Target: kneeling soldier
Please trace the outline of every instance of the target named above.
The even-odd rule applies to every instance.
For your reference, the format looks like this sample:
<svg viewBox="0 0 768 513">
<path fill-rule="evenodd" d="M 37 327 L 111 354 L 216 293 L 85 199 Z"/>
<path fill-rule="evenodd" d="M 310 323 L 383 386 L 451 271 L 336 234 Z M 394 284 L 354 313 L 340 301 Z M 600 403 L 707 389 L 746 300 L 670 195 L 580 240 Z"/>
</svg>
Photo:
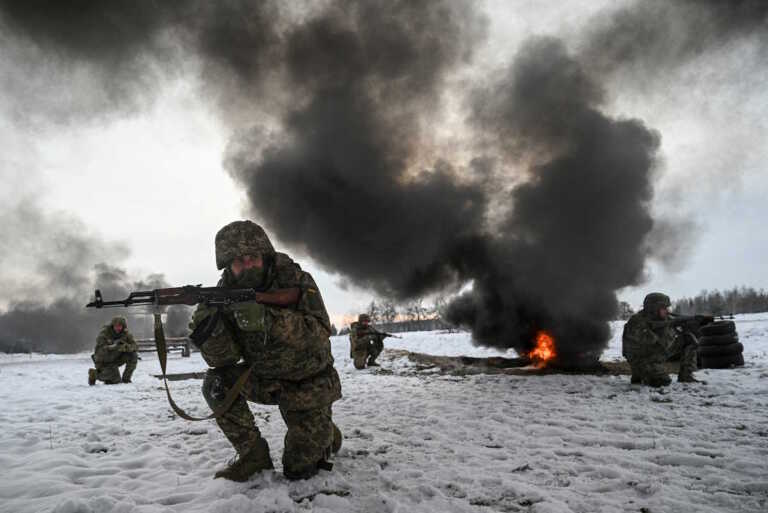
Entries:
<svg viewBox="0 0 768 513">
<path fill-rule="evenodd" d="M 628 320 L 624 328 L 622 341 L 623 345 L 622 350 L 623 354 L 630 364 L 632 375 L 631 381 L 634 385 L 640 383 L 654 387 L 670 385 L 671 380 L 665 369 L 665 363 L 674 354 L 681 354 L 678 382 L 697 382 L 693 375 L 696 365 L 698 344 L 695 336 L 688 332 L 679 333 L 668 323 L 670 299 L 667 295 L 656 292 L 647 295 L 644 300 L 643 309 Z"/>
<path fill-rule="evenodd" d="M 89 369 L 88 378 L 89 385 L 95 385 L 97 380 L 102 380 L 105 384 L 130 383 L 132 375 L 137 365 L 138 357 L 138 346 L 132 335 L 128 330 L 125 318 L 121 317 L 114 317 L 111 322 L 103 327 L 98 336 L 95 350 L 92 359 L 96 367 Z M 121 377 L 119 367 L 125 363 L 125 368 Z"/>
<path fill-rule="evenodd" d="M 363 369 L 366 365 L 371 366 L 378 366 L 376 359 L 383 350 L 383 340 L 387 335 L 379 332 L 370 325 L 370 316 L 367 314 L 359 314 L 357 322 L 353 322 L 350 327 L 349 338 L 350 336 L 350 352 L 356 369 Z"/>
<path fill-rule="evenodd" d="M 290 479 L 304 479 L 332 466 L 327 459 L 341 447 L 342 435 L 332 420 L 332 403 L 341 397 L 340 379 L 333 365 L 330 344 L 330 323 L 322 298 L 312 277 L 284 254 L 276 252 L 262 228 L 251 221 L 236 221 L 223 227 L 215 237 L 217 268 L 223 271 L 219 287 L 252 288 L 259 292 L 259 300 L 215 308 L 200 305 L 193 316 L 191 337 L 209 366 L 203 385 L 203 395 L 213 410 L 225 403 L 225 398 L 244 373 L 249 373 L 241 392 L 226 412 L 215 420 L 238 454 L 237 460 L 214 476 L 243 482 L 257 472 L 273 467 L 268 445 L 256 425 L 247 401 L 278 406 L 287 428 L 282 459 L 284 475 Z"/>
</svg>

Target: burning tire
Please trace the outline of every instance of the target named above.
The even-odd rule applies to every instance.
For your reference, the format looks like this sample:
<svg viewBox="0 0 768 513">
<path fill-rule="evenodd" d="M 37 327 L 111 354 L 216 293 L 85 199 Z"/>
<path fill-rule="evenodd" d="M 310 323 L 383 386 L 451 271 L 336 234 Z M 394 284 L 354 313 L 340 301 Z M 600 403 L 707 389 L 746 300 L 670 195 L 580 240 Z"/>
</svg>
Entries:
<svg viewBox="0 0 768 513">
<path fill-rule="evenodd" d="M 734 334 L 729 334 L 725 335 L 718 335 L 704 336 L 699 339 L 699 343 L 700 347 L 705 346 L 711 346 L 728 345 L 739 342 L 738 335 Z"/>
<path fill-rule="evenodd" d="M 735 324 L 733 321 L 716 321 L 702 327 L 700 331 L 702 336 L 727 335 L 736 333 Z"/>
<path fill-rule="evenodd" d="M 714 356 L 702 356 L 702 368 L 709 368 L 720 369 L 729 368 L 733 366 L 743 366 L 744 364 L 743 354 L 739 353 L 737 354 Z"/>
<path fill-rule="evenodd" d="M 743 345 L 737 342 L 726 345 L 710 345 L 700 346 L 698 350 L 702 357 L 702 358 L 724 356 L 736 354 L 740 355 L 743 351 Z"/>
</svg>

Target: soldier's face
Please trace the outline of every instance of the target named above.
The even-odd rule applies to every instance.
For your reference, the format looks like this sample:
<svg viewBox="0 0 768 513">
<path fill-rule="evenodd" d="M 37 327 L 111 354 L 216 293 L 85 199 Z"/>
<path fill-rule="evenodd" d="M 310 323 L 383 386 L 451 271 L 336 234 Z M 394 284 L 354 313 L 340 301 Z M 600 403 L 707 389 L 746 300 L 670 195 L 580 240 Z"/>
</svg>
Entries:
<svg viewBox="0 0 768 513">
<path fill-rule="evenodd" d="M 261 269 L 263 266 L 263 260 L 261 255 L 243 255 L 245 256 L 235 258 L 230 265 L 230 270 L 235 278 L 239 277 L 244 271 L 251 269 Z"/>
<path fill-rule="evenodd" d="M 667 318 L 669 313 L 667 308 L 666 307 L 662 307 L 661 309 L 660 307 L 658 314 L 660 319 L 665 319 Z"/>
<path fill-rule="evenodd" d="M 123 328 L 122 324 L 118 323 L 117 324 L 113 324 L 113 326 L 112 326 L 115 333 L 121 333 L 123 329 Z"/>
</svg>

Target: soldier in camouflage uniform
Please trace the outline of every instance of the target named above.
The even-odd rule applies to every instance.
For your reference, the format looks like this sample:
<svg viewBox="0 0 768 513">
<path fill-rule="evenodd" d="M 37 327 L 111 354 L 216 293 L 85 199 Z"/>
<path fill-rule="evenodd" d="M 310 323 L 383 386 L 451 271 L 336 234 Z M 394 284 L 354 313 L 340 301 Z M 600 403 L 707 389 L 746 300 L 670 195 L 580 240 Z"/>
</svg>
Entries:
<svg viewBox="0 0 768 513">
<path fill-rule="evenodd" d="M 695 336 L 688 332 L 680 333 L 672 328 L 667 321 L 669 313 L 670 299 L 667 295 L 658 292 L 649 294 L 644 299 L 643 309 L 631 317 L 625 325 L 623 333 L 623 355 L 629 362 L 632 372 L 631 383 L 636 384 L 640 383 L 654 387 L 670 385 L 671 380 L 664 367 L 665 362 L 674 354 L 681 354 L 678 382 L 697 382 L 692 373 L 696 370 L 697 349 L 698 345 Z"/>
<path fill-rule="evenodd" d="M 114 317 L 111 322 L 103 327 L 98 336 L 95 350 L 92 359 L 96 367 L 89 369 L 88 385 L 95 385 L 96 381 L 100 380 L 107 384 L 130 383 L 132 375 L 137 365 L 138 357 L 138 346 L 132 335 L 128 330 L 125 318 L 121 317 Z M 124 364 L 125 368 L 121 377 L 119 367 Z"/>
<path fill-rule="evenodd" d="M 218 287 L 253 287 L 259 294 L 258 302 L 235 303 L 226 307 L 213 308 L 200 305 L 193 316 L 191 337 L 209 366 L 203 385 L 203 395 L 213 410 L 225 404 L 225 398 L 241 376 L 250 371 L 240 394 L 228 410 L 215 421 L 238 453 L 238 458 L 226 468 L 217 472 L 214 476 L 242 482 L 259 471 L 273 468 L 269 447 L 256 425 L 247 401 L 278 406 L 287 427 L 282 460 L 284 475 L 290 479 L 304 479 L 315 475 L 321 468 L 331 470 L 327 459 L 341 447 L 342 434 L 332 420 L 332 403 L 341 397 L 341 387 L 330 349 L 330 321 L 320 294 L 312 277 L 283 253 L 276 253 L 262 228 L 251 221 L 237 221 L 224 226 L 215 237 L 217 268 L 224 271 Z"/>
<path fill-rule="evenodd" d="M 375 360 L 383 350 L 383 341 L 384 335 L 373 328 L 370 324 L 370 316 L 367 314 L 359 314 L 357 322 L 353 322 L 350 327 L 349 337 L 350 339 L 350 354 L 356 369 L 363 369 L 367 366 L 378 366 Z"/>
</svg>

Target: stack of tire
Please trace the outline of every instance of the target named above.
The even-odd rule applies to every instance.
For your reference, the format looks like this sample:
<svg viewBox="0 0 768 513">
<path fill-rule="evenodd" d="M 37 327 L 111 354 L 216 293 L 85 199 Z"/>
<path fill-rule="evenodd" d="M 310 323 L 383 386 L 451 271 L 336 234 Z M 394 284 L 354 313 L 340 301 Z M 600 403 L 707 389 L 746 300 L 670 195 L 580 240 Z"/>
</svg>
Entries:
<svg viewBox="0 0 768 513">
<path fill-rule="evenodd" d="M 699 346 L 700 368 L 709 368 L 720 369 L 744 365 L 743 346 L 740 342 L 733 321 L 717 321 L 702 327 L 700 331 Z"/>
</svg>

